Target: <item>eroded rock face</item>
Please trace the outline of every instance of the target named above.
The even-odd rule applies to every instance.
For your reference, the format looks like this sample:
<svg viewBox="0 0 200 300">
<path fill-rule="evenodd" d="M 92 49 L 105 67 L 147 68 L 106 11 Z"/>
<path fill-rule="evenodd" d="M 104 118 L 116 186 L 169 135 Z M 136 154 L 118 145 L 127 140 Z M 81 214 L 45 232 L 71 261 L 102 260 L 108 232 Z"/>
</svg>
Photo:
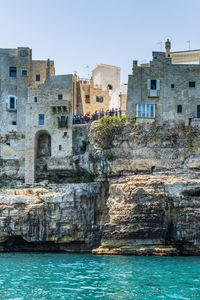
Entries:
<svg viewBox="0 0 200 300">
<path fill-rule="evenodd" d="M 62 167 L 64 172 L 80 172 L 92 174 L 95 179 L 95 183 L 77 184 L 49 185 L 46 179 L 47 189 L 39 189 L 32 187 L 28 189 L 5 191 L 0 192 L 0 249 L 11 251 L 43 251 L 92 252 L 96 254 L 168 255 L 200 255 L 200 129 L 179 125 L 173 127 L 152 125 L 141 125 L 129 124 L 125 126 L 120 134 L 116 134 L 107 148 L 101 148 L 95 140 L 93 133 L 97 131 L 97 124 L 93 124 L 90 133 L 90 142 L 84 149 L 82 140 L 74 145 L 74 155 L 63 159 Z M 59 162 L 52 157 L 47 170 L 55 173 Z M 85 142 L 85 135 L 81 137 Z"/>
<path fill-rule="evenodd" d="M 33 251 L 55 251 L 78 252 L 89 252 L 100 241 L 102 225 L 106 216 L 105 205 L 104 188 L 95 182 L 90 184 L 71 184 L 57 187 L 53 186 L 50 190 L 38 188 L 9 191 L 0 194 L 0 249 L 3 251 L 18 251 L 22 250 Z"/>
<path fill-rule="evenodd" d="M 93 250 L 93 254 L 118 254 L 161 255 L 200 254 L 200 180 L 194 180 L 172 177 L 168 177 L 139 175 L 129 177 L 125 177 L 111 182 L 109 192 L 108 204 L 110 220 L 104 225 L 101 246 L 97 249 Z"/>
<path fill-rule="evenodd" d="M 113 176 L 120 176 L 130 174 L 158 172 L 164 173 L 170 171 L 181 172 L 187 175 L 188 170 L 196 169 L 200 170 L 199 158 L 200 156 L 200 130 L 197 128 L 182 125 L 170 126 L 161 126 L 154 124 L 142 125 L 128 124 L 124 126 L 121 133 L 115 135 L 111 145 L 109 148 L 102 148 L 98 146 L 98 124 L 94 124 L 91 129 L 90 138 L 90 148 L 91 154 L 96 163 L 96 173 L 100 175 Z"/>
</svg>

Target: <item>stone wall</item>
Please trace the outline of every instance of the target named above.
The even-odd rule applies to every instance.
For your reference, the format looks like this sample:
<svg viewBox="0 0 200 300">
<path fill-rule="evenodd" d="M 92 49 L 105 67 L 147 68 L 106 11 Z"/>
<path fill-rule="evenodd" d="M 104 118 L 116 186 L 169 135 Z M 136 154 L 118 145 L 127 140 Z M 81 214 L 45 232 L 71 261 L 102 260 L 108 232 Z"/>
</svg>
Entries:
<svg viewBox="0 0 200 300">
<path fill-rule="evenodd" d="M 32 85 L 37 85 L 42 84 L 45 82 L 46 78 L 46 72 L 47 64 L 47 60 L 32 60 L 31 63 L 31 75 L 29 80 L 29 84 Z M 55 74 L 55 72 L 54 61 L 51 61 L 50 64 L 50 76 L 54 76 Z M 40 75 L 40 81 L 36 81 L 36 75 Z"/>
<path fill-rule="evenodd" d="M 83 147 L 83 145 L 87 146 L 89 143 L 89 125 L 85 124 L 81 125 L 73 125 L 73 129 L 72 133 L 73 133 L 72 139 L 73 143 L 73 154 L 75 155 L 80 154 L 86 151 L 87 149 L 88 151 L 87 147 Z M 85 151 L 84 150 L 83 148 L 85 148 Z"/>
<path fill-rule="evenodd" d="M 99 88 L 95 88 L 93 84 L 93 83 L 88 87 L 83 84 L 81 84 L 81 94 L 83 105 L 83 109 L 85 114 L 90 114 L 90 115 L 97 111 L 99 112 L 100 110 L 104 109 L 104 112 L 109 109 L 110 98 L 108 89 L 107 91 L 106 89 L 105 91 Z M 97 97 L 101 97 L 103 98 L 103 102 L 97 102 Z M 89 103 L 86 102 L 86 95 L 89 95 Z"/>
<path fill-rule="evenodd" d="M 24 172 L 25 144 L 25 139 L 24 135 L 12 133 L 13 134 L 1 135 L 0 136 L 0 177 L 6 178 L 4 177 L 10 178 L 10 180 L 15 179 L 19 179 L 23 180 L 24 178 Z"/>
</svg>

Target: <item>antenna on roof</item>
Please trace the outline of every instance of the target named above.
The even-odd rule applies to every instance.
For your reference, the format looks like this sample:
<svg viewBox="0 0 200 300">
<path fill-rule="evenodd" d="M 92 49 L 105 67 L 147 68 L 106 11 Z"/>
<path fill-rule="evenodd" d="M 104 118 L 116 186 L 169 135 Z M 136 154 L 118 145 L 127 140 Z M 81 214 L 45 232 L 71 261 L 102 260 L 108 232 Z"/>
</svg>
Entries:
<svg viewBox="0 0 200 300">
<path fill-rule="evenodd" d="M 159 44 L 161 47 L 161 53 L 162 51 L 162 43 L 163 45 L 162 41 L 160 42 L 158 42 L 157 45 Z"/>
<path fill-rule="evenodd" d="M 189 51 L 190 49 L 190 40 L 186 41 L 187 44 L 188 42 Z"/>
</svg>

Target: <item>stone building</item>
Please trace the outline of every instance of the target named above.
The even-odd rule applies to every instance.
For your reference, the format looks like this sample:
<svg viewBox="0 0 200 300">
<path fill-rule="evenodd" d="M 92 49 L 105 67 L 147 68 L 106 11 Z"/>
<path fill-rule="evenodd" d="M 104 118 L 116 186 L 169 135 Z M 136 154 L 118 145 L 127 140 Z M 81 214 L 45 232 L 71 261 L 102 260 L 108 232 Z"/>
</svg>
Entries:
<svg viewBox="0 0 200 300">
<path fill-rule="evenodd" d="M 105 111 L 109 109 L 121 107 L 122 110 L 125 114 L 126 106 L 127 85 L 120 85 L 120 68 L 115 66 L 100 64 L 96 68 L 92 70 L 92 76 L 91 80 L 85 79 L 79 79 L 77 76 L 77 99 L 76 108 L 74 113 L 81 114 L 91 114 L 102 109 Z"/>
<path fill-rule="evenodd" d="M 137 122 L 151 122 L 155 120 L 159 123 L 169 122 L 170 123 L 183 123 L 188 124 L 200 122 L 200 67 L 199 62 L 200 54 L 199 50 L 171 52 L 171 44 L 168 39 L 166 43 L 166 52 L 152 52 L 153 59 L 149 64 L 141 65 L 139 66 L 137 61 L 133 61 L 132 75 L 129 75 L 128 84 L 127 107 L 127 114 L 136 118 Z"/>
<path fill-rule="evenodd" d="M 26 146 L 25 159 L 25 176 L 28 183 L 34 182 L 36 175 L 40 175 L 44 172 L 44 168 L 49 166 L 51 163 L 51 168 L 55 158 L 58 158 L 56 169 L 58 170 L 63 167 L 58 161 L 68 156 L 72 155 L 72 89 L 73 75 L 64 75 L 50 76 L 50 62 L 48 61 L 46 72 L 46 79 L 44 83 L 35 87 L 34 85 L 28 88 L 28 100 L 26 106 L 26 135 L 25 142 Z"/>
<path fill-rule="evenodd" d="M 25 106 L 27 101 L 28 95 L 28 86 L 32 85 L 36 85 L 44 83 L 46 75 L 46 66 L 47 62 L 39 60 L 32 60 L 32 49 L 25 47 L 20 47 L 16 49 L 0 49 L 0 133 L 8 133 L 10 132 L 25 133 L 25 126 L 24 128 L 25 120 Z M 53 75 L 55 74 L 54 64 L 53 60 L 50 64 L 50 74 Z"/>
<path fill-rule="evenodd" d="M 32 50 L 28 48 L 18 48 L 16 49 L 0 49 L 0 152 L 1 164 L 6 166 L 3 169 L 4 174 L 14 176 L 18 167 L 17 177 L 24 178 L 27 183 L 32 183 L 36 180 L 36 176 L 48 170 L 50 164 L 52 169 L 62 169 L 62 165 L 61 161 L 68 156 L 72 155 L 72 105 L 75 95 L 75 81 L 73 75 L 59 75 L 55 76 L 54 62 L 50 61 L 32 60 Z"/>
</svg>

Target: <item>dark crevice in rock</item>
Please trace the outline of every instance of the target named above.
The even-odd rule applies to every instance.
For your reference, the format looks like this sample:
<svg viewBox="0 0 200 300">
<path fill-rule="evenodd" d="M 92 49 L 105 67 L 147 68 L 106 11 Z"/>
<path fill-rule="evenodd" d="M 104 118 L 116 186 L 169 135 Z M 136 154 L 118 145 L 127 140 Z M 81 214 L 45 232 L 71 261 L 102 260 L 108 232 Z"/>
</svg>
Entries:
<svg viewBox="0 0 200 300">
<path fill-rule="evenodd" d="M 28 242 L 24 240 L 22 236 L 11 236 L 10 238 L 3 243 L 0 243 L 0 249 L 7 252 L 57 252 L 78 253 L 90 253 L 91 249 L 85 243 L 85 241 L 80 242 L 80 241 L 75 242 L 71 243 L 58 243 L 51 241 L 46 241 Z"/>
</svg>

